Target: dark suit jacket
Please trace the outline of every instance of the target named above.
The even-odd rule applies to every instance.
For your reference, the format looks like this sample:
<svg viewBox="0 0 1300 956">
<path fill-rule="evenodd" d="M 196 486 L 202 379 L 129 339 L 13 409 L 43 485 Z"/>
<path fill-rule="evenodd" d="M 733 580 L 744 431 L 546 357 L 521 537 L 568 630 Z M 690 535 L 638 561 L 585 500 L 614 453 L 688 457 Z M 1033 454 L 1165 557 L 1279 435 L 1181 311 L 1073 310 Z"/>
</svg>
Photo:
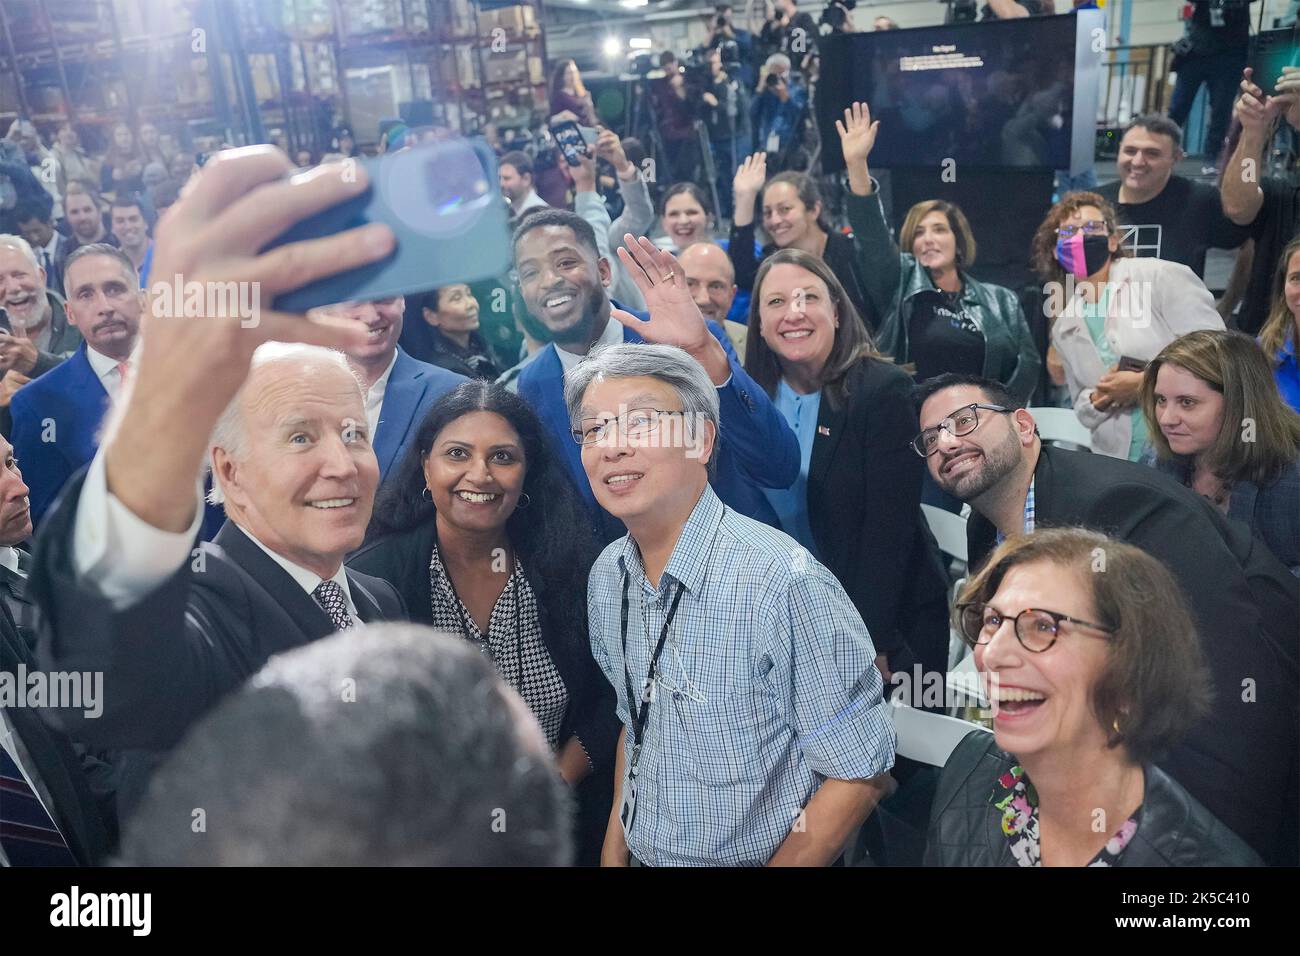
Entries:
<svg viewBox="0 0 1300 956">
<path fill-rule="evenodd" d="M 12 443 L 29 487 L 32 521 L 38 527 L 45 514 L 69 479 L 93 458 L 98 446 L 98 435 L 108 403 L 108 395 L 87 358 L 87 347 L 84 343 L 71 358 L 19 389 L 11 400 L 13 423 Z"/>
<path fill-rule="evenodd" d="M 198 718 L 255 672 L 272 656 L 334 633 L 334 627 L 324 610 L 278 565 L 235 525 L 228 521 L 212 543 L 201 543 L 198 554 L 146 597 L 124 610 L 115 610 L 109 601 L 75 575 L 70 554 L 82 476 L 77 477 L 37 538 L 35 569 L 28 585 L 44 617 L 38 657 L 46 669 L 104 672 L 104 711 L 98 719 L 87 719 L 77 710 L 57 712 L 63 725 L 89 744 L 118 748 L 169 750 Z M 388 583 L 354 571 L 347 572 L 353 601 L 363 622 L 406 618 L 400 598 Z"/>
<path fill-rule="evenodd" d="M 1153 469 L 1111 457 L 1043 447 L 1035 475 L 1035 527 L 1081 526 L 1100 531 L 1138 547 L 1161 560 L 1179 582 L 1198 629 L 1215 696 L 1210 715 L 1189 730 L 1183 742 L 1157 763 L 1271 864 L 1295 865 L 1300 856 L 1296 823 L 1300 805 L 1300 731 L 1296 696 L 1300 681 L 1300 584 L 1244 526 L 1228 520 L 1203 498 Z M 986 518 L 973 514 L 967 528 L 971 567 L 981 563 L 993 547 L 996 530 Z"/>
<path fill-rule="evenodd" d="M 380 467 L 381 480 L 400 461 L 414 441 L 421 422 L 436 400 L 465 381 L 465 377 L 411 357 L 399 347 L 396 361 L 389 378 L 380 409 L 380 418 L 372 444 Z"/>
<path fill-rule="evenodd" d="M 48 808 L 64 836 L 75 858 L 81 865 L 93 865 L 111 851 L 113 821 L 105 817 L 105 809 L 98 804 L 82 768 L 81 761 L 66 735 L 43 722 L 35 709 L 26 707 L 4 708 L 5 716 L 32 761 L 26 768 L 45 788 L 53 805 Z M 0 605 L 0 670 L 15 674 L 20 662 L 30 674 L 38 669 L 36 659 L 16 631 L 6 608 Z"/>
<path fill-rule="evenodd" d="M 708 328 L 727 353 L 733 375 L 726 386 L 719 389 L 720 423 L 715 472 L 710 482 L 720 499 L 739 513 L 774 526 L 780 525 L 761 487 L 785 488 L 793 484 L 799 473 L 799 446 L 795 436 L 763 390 L 743 370 L 725 331 L 711 321 Z M 518 376 L 518 394 L 528 402 L 541 419 L 584 502 L 590 510 L 598 540 L 607 543 L 627 533 L 624 524 L 598 506 L 581 461 L 581 446 L 572 439 L 572 428 L 564 398 L 564 370 L 552 344 L 525 366 Z M 643 341 L 632 329 L 624 328 L 624 343 Z M 645 320 L 645 313 L 632 313 Z"/>
<path fill-rule="evenodd" d="M 948 639 L 947 578 L 936 546 L 919 509 L 924 461 L 908 445 L 919 429 L 912 399 L 913 383 L 909 375 L 891 363 L 866 358 L 849 373 L 847 403 L 835 410 L 823 390 L 810 464 L 807 494 L 810 524 L 821 560 L 839 579 L 867 625 L 877 651 L 887 653 L 893 670 L 906 670 L 919 660 L 928 671 L 945 671 Z"/>
</svg>

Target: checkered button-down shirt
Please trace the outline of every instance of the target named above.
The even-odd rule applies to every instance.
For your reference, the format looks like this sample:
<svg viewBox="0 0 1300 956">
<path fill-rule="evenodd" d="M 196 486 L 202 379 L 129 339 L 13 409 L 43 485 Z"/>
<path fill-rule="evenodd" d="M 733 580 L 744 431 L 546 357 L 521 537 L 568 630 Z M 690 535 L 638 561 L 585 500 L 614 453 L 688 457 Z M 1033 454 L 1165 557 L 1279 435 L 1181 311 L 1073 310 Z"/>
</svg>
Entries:
<svg viewBox="0 0 1300 956">
<path fill-rule="evenodd" d="M 863 621 L 835 577 L 789 536 L 728 509 L 707 486 L 683 529 L 656 589 L 648 583 L 638 548 L 628 535 L 610 544 L 595 564 L 589 582 L 589 621 L 593 656 L 616 691 L 618 715 L 625 726 L 624 788 L 633 744 L 619 627 L 624 574 L 630 578 L 626 665 L 637 694 L 677 586 L 685 589 L 661 656 L 638 766 L 636 816 L 628 842 L 632 854 L 648 865 L 763 865 L 774 854 L 824 779 L 866 779 L 892 767 L 896 738 L 882 698 L 882 679 L 874 665 L 875 651 Z"/>
</svg>

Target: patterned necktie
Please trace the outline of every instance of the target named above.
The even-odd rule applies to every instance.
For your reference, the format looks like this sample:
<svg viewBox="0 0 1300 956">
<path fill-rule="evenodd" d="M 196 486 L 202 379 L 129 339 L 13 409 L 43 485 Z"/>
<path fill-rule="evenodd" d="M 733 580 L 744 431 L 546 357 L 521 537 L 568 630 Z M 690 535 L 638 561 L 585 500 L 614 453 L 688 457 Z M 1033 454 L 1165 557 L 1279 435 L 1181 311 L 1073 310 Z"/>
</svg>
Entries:
<svg viewBox="0 0 1300 956">
<path fill-rule="evenodd" d="M 5 749 L 0 746 L 0 844 L 10 864 L 14 866 L 76 866 L 77 862 L 57 826 L 23 776 L 21 771 Z"/>
<path fill-rule="evenodd" d="M 353 626 L 353 622 L 348 613 L 347 602 L 342 589 L 338 584 L 331 580 L 325 580 L 320 583 L 313 592 L 313 597 L 325 611 L 336 628 L 342 630 Z"/>
</svg>

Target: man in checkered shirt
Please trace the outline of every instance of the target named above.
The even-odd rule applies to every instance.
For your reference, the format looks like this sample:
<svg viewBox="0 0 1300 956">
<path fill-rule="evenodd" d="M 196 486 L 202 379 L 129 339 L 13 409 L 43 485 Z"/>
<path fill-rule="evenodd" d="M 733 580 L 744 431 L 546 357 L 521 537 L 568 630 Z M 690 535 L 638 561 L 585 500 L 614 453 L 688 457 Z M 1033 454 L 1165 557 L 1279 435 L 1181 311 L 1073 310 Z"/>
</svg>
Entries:
<svg viewBox="0 0 1300 956">
<path fill-rule="evenodd" d="M 591 643 L 595 659 L 616 690 L 618 715 L 624 723 L 613 806 L 602 855 L 603 865 L 830 865 L 891 785 L 895 741 L 867 628 L 835 577 L 787 535 L 724 507 L 707 482 L 720 409 L 716 389 L 701 366 L 679 348 L 634 343 L 600 350 L 568 372 L 565 398 L 586 472 L 599 504 L 626 523 L 630 533 L 606 547 L 590 575 L 588 599 Z"/>
</svg>

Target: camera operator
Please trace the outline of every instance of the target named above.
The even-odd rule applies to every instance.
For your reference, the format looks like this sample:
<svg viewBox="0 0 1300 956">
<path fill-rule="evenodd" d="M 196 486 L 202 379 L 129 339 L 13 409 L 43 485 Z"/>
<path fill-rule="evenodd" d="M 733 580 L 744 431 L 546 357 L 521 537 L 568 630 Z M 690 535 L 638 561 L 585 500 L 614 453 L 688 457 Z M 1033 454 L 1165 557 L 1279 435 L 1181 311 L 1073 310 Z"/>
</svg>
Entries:
<svg viewBox="0 0 1300 956">
<path fill-rule="evenodd" d="M 754 123 L 757 135 L 755 146 L 768 154 L 768 168 L 772 173 L 802 168 L 802 164 L 798 162 L 808 98 L 807 88 L 794 77 L 789 57 L 779 53 L 771 55 L 763 68 L 759 94 L 754 110 Z"/>
<path fill-rule="evenodd" d="M 688 96 L 685 77 L 673 51 L 664 51 L 660 56 L 660 65 L 666 76 L 651 83 L 658 118 L 659 132 L 668 166 L 667 177 L 669 181 L 695 181 L 699 162 L 698 135 L 695 128 L 696 108 Z"/>
<path fill-rule="evenodd" d="M 729 64 L 734 62 L 738 68 L 731 71 L 733 76 L 741 82 L 747 89 L 751 89 L 756 81 L 755 48 L 755 39 L 750 31 L 735 26 L 733 20 L 733 9 L 730 4 L 720 3 L 715 6 L 715 15 L 711 20 L 709 37 L 705 45 L 710 49 L 723 47 L 723 62 Z M 735 44 L 735 53 L 729 57 L 726 46 L 729 42 Z"/>
<path fill-rule="evenodd" d="M 765 53 L 782 53 L 788 55 L 798 72 L 804 72 L 810 59 L 816 52 L 816 41 L 820 31 L 809 13 L 797 11 L 797 0 L 776 0 L 760 35 L 760 45 Z"/>
<path fill-rule="evenodd" d="M 717 190 L 723 217 L 732 217 L 732 181 L 740 161 L 751 151 L 752 135 L 749 126 L 749 102 L 745 85 L 729 71 L 739 68 L 736 62 L 724 62 L 723 53 L 729 48 L 724 45 L 707 50 L 706 55 L 708 73 L 700 97 L 703 104 L 702 116 L 708 132 L 716 175 Z"/>
</svg>

